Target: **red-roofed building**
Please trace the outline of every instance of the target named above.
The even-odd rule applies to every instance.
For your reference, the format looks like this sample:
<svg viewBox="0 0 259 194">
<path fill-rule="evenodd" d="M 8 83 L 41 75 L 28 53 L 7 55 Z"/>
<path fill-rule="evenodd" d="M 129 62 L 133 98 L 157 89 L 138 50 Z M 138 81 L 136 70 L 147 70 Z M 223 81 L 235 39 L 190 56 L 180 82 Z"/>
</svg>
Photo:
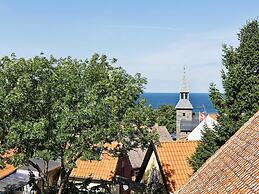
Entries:
<svg viewBox="0 0 259 194">
<path fill-rule="evenodd" d="M 100 160 L 84 160 L 80 159 L 76 161 L 76 167 L 72 171 L 70 175 L 70 180 L 76 183 L 80 183 L 87 179 L 91 179 L 91 184 L 90 182 L 89 188 L 100 185 L 102 183 L 108 184 L 112 187 L 113 193 L 126 194 L 130 193 L 129 188 L 124 190 L 122 186 L 116 182 L 116 176 L 127 178 L 129 181 L 131 178 L 131 166 L 128 158 L 121 158 L 113 156 L 108 150 L 110 149 L 114 149 L 116 142 L 111 144 L 105 144 L 106 149 L 103 149 L 101 152 Z"/>
<path fill-rule="evenodd" d="M 239 194 L 248 193 L 259 193 L 259 111 L 251 118 L 228 140 L 214 155 L 210 157 L 194 175 L 185 184 L 178 192 L 179 194 L 212 193 L 241 193 Z"/>
<path fill-rule="evenodd" d="M 147 152 L 136 181 L 146 184 L 155 180 L 159 182 L 160 184 L 164 185 L 165 189 L 168 193 L 172 193 L 178 190 L 189 178 L 193 172 L 191 167 L 188 163 L 187 159 L 193 154 L 198 144 L 198 141 L 184 141 L 178 140 L 180 141 L 166 141 L 162 142 L 158 145 L 151 144 Z"/>
</svg>

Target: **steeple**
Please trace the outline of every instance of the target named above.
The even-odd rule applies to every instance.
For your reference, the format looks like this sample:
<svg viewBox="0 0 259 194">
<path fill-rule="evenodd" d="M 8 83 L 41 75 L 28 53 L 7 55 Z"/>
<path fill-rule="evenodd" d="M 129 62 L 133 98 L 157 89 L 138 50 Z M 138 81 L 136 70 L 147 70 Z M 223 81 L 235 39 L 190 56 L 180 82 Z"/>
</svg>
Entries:
<svg viewBox="0 0 259 194">
<path fill-rule="evenodd" d="M 186 73 L 185 66 L 184 67 L 183 77 L 181 85 L 180 92 L 179 100 L 175 108 L 178 109 L 191 109 L 192 111 L 193 107 L 190 101 L 189 100 L 189 90 L 187 81 L 186 77 Z"/>
<path fill-rule="evenodd" d="M 187 84 L 186 74 L 186 70 L 184 65 L 183 72 L 183 79 L 182 80 L 180 92 L 189 92 L 188 83 Z"/>
<path fill-rule="evenodd" d="M 193 107 L 190 101 L 189 100 L 189 90 L 187 81 L 186 76 L 186 71 L 184 66 L 183 77 L 181 84 L 179 96 L 179 100 L 175 107 L 176 111 L 176 137 L 177 139 L 189 132 L 189 128 L 186 126 L 190 126 L 191 122 L 192 124 L 193 116 Z"/>
</svg>

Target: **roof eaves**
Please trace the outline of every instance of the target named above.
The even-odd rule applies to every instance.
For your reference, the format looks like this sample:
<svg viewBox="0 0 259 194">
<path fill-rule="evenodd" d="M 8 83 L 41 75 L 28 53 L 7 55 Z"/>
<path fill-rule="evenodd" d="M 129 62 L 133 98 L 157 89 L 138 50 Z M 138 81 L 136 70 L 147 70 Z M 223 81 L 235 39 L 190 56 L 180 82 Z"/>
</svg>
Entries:
<svg viewBox="0 0 259 194">
<path fill-rule="evenodd" d="M 15 169 L 11 170 L 7 173 L 6 173 L 2 176 L 0 176 L 0 180 L 1 180 L 14 173 L 15 171 L 16 173 L 17 168 L 13 168 Z"/>
<path fill-rule="evenodd" d="M 104 183 L 102 182 L 111 183 L 113 181 L 112 178 L 108 180 L 106 179 L 100 179 L 88 177 L 80 176 L 70 176 L 69 179 L 73 180 L 82 181 L 88 179 L 89 179 L 93 182 L 100 183 L 98 182 Z"/>
</svg>

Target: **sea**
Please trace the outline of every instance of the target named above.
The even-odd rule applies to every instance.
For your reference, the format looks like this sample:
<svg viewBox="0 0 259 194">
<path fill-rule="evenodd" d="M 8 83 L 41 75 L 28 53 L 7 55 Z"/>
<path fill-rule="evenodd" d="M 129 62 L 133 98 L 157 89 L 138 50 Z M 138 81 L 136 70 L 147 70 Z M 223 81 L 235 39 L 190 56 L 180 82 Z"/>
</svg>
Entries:
<svg viewBox="0 0 259 194">
<path fill-rule="evenodd" d="M 140 97 L 146 99 L 146 103 L 147 105 L 151 105 L 154 109 L 157 109 L 159 106 L 169 104 L 175 106 L 179 100 L 179 93 L 145 93 Z M 206 93 L 190 93 L 190 101 L 192 104 L 194 109 L 192 110 L 195 112 L 218 113 L 217 112 L 217 110 L 213 107 L 208 95 L 210 94 Z"/>
</svg>

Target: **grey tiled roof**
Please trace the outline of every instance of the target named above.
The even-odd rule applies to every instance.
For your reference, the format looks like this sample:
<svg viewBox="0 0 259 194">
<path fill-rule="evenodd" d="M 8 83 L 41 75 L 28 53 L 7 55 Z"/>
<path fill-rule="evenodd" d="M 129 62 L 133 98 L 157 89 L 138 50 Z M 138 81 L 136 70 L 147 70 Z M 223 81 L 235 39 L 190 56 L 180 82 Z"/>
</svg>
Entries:
<svg viewBox="0 0 259 194">
<path fill-rule="evenodd" d="M 146 153 L 146 149 L 144 150 L 140 149 L 142 148 L 138 148 L 134 150 L 131 150 L 129 153 L 129 159 L 133 169 L 140 168 L 143 161 Z"/>
<path fill-rule="evenodd" d="M 176 105 L 175 108 L 178 109 L 193 109 L 193 107 L 191 103 L 188 99 L 180 99 Z"/>
<path fill-rule="evenodd" d="M 165 126 L 160 126 L 156 125 L 152 128 L 155 132 L 156 130 L 159 134 L 159 141 L 165 141 L 172 140 L 172 138 L 170 134 Z"/>
<path fill-rule="evenodd" d="M 131 150 L 129 153 L 129 159 L 133 168 L 133 169 L 138 168 L 140 168 L 143 161 L 146 153 L 146 149 L 144 150 L 140 149 L 142 148 L 138 148 L 134 150 Z M 170 134 L 165 126 L 161 126 L 155 125 L 151 130 L 158 132 L 160 136 L 159 139 L 159 141 L 168 141 L 172 140 L 172 138 Z"/>
<path fill-rule="evenodd" d="M 186 120 L 181 120 L 180 123 L 180 128 L 182 132 L 191 132 L 197 125 L 198 127 L 199 121 L 195 120 L 190 121 Z"/>
<path fill-rule="evenodd" d="M 49 171 L 56 168 L 60 167 L 61 165 L 59 161 L 55 161 L 51 160 L 52 161 L 49 161 L 48 167 Z M 43 165 L 43 161 L 42 159 L 38 159 L 34 158 L 36 159 L 31 159 L 31 161 L 38 165 L 43 171 L 44 163 Z M 21 167 L 17 170 L 21 169 L 19 170 L 25 170 L 38 171 L 35 168 L 30 165 L 26 166 L 28 165 L 25 165 Z"/>
<path fill-rule="evenodd" d="M 259 144 L 258 140 L 259 134 L 259 111 L 251 118 L 210 158 L 203 165 L 178 192 L 183 194 L 188 193 L 188 194 L 197 193 L 259 193 Z"/>
<path fill-rule="evenodd" d="M 12 191 L 19 188 L 24 186 L 27 185 L 30 179 L 30 176 L 28 174 L 24 174 L 15 172 L 10 175 L 6 177 L 5 178 L 0 180 L 0 193 L 10 191 Z"/>
</svg>

